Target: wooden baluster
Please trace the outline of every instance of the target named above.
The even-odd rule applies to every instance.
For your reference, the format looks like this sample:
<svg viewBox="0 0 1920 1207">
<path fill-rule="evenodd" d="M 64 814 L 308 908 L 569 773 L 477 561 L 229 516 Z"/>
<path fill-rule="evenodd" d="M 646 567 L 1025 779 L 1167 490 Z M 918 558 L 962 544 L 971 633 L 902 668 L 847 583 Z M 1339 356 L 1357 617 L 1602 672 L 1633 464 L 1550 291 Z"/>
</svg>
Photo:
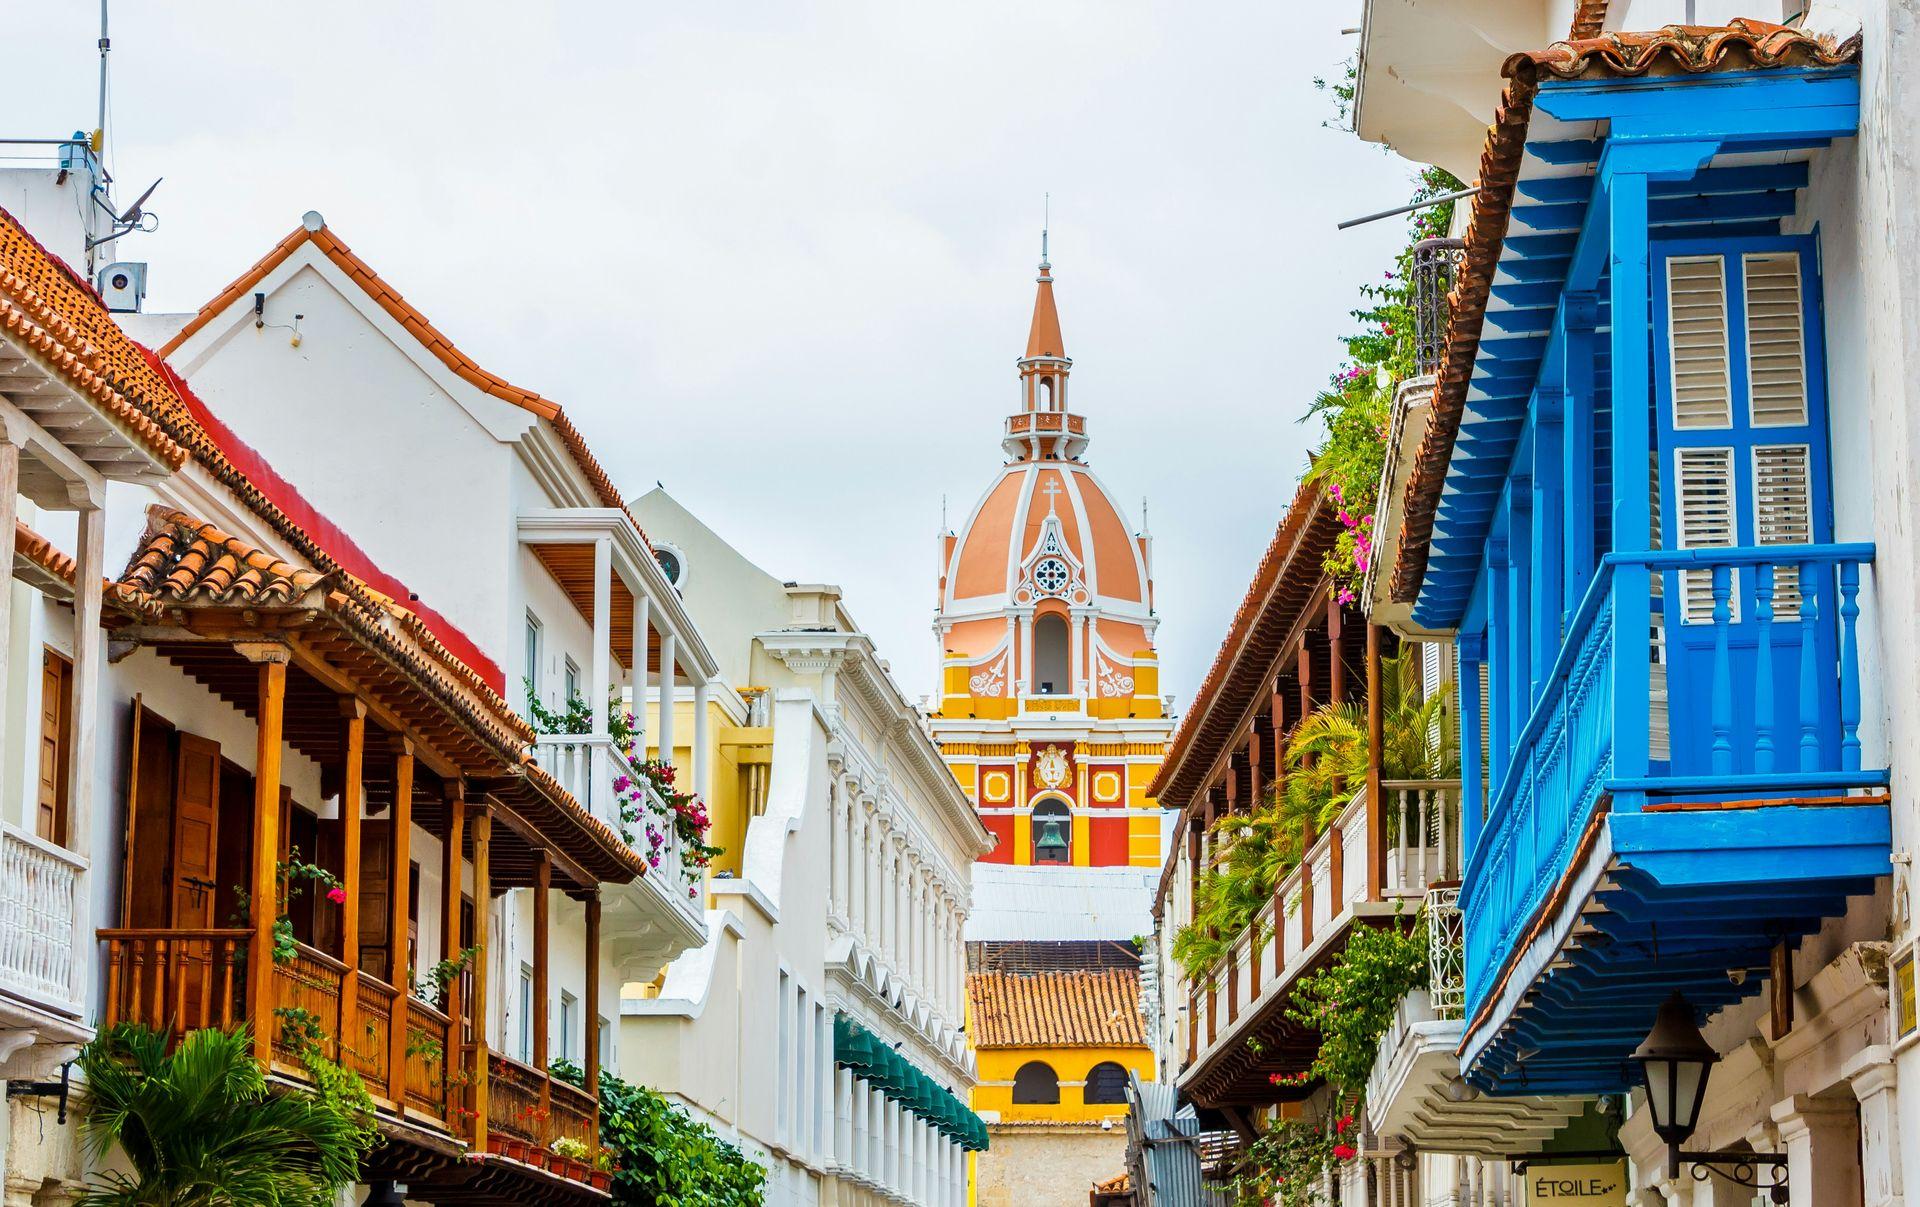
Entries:
<svg viewBox="0 0 1920 1207">
<path fill-rule="evenodd" d="M 1839 564 L 1840 617 L 1841 621 L 1840 676 L 1840 706 L 1841 728 L 1840 767 L 1842 771 L 1858 771 L 1861 766 L 1861 748 L 1858 734 L 1861 712 L 1857 635 L 1859 563 L 1847 559 Z"/>
<path fill-rule="evenodd" d="M 146 938 L 137 937 L 129 940 L 131 965 L 127 995 L 127 1020 L 142 1024 L 147 1021 L 143 1012 L 145 1004 L 145 972 Z"/>
<path fill-rule="evenodd" d="M 197 1026 L 204 1029 L 211 1026 L 213 1006 L 212 994 L 213 986 L 212 982 L 213 960 L 212 942 L 208 939 L 205 957 L 196 961 L 200 969 L 199 1016 Z"/>
<path fill-rule="evenodd" d="M 1817 568 L 1814 562 L 1802 562 L 1799 566 L 1799 579 L 1802 597 L 1800 607 L 1800 718 L 1801 728 L 1799 762 L 1800 770 L 1806 772 L 1817 771 L 1819 763 L 1819 688 L 1815 635 L 1819 620 Z"/>
<path fill-rule="evenodd" d="M 1757 657 L 1754 687 L 1755 744 L 1754 769 L 1757 774 L 1769 774 L 1775 770 L 1775 711 L 1773 678 L 1774 566 L 1768 562 L 1755 566 L 1755 612 L 1757 631 Z"/>
<path fill-rule="evenodd" d="M 221 945 L 222 987 L 220 997 L 220 1024 L 223 1030 L 232 1028 L 232 1009 L 234 994 L 234 976 L 236 943 L 231 939 L 223 939 Z"/>
<path fill-rule="evenodd" d="M 108 981 L 106 993 L 105 1022 L 109 1028 L 120 1021 L 121 1008 L 122 958 L 122 942 L 118 939 L 112 939 L 107 942 L 109 955 L 107 970 Z"/>
<path fill-rule="evenodd" d="M 154 946 L 154 957 L 151 962 L 152 972 L 151 996 L 147 1022 L 156 1029 L 167 1030 L 165 992 L 166 988 L 165 965 L 168 944 L 165 940 L 156 940 Z"/>
<path fill-rule="evenodd" d="M 1713 605 L 1714 646 L 1711 686 L 1711 767 L 1715 775 L 1730 775 L 1733 768 L 1731 736 L 1732 728 L 1733 692 L 1728 644 L 1731 615 L 1729 596 L 1731 569 L 1727 564 L 1719 563 L 1710 568 Z"/>
<path fill-rule="evenodd" d="M 172 1011 L 168 1021 L 170 1026 L 177 1028 L 183 1039 L 189 1027 L 186 1015 L 186 987 L 187 973 L 186 960 L 188 940 L 176 939 L 171 945 L 169 973 L 172 984 Z"/>
</svg>

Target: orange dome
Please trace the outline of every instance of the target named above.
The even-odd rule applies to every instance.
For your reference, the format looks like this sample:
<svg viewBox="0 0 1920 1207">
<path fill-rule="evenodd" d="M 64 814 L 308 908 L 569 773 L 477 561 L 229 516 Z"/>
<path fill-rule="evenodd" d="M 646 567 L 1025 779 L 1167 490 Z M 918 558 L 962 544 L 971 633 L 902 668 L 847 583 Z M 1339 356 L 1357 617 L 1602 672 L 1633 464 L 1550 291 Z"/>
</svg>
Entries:
<svg viewBox="0 0 1920 1207">
<path fill-rule="evenodd" d="M 1006 465 L 954 539 L 940 604 L 947 614 L 1030 605 L 1056 598 L 1069 606 L 1143 614 L 1147 602 L 1147 570 L 1142 540 L 1132 533 L 1103 485 L 1085 465 L 1044 459 Z"/>
</svg>

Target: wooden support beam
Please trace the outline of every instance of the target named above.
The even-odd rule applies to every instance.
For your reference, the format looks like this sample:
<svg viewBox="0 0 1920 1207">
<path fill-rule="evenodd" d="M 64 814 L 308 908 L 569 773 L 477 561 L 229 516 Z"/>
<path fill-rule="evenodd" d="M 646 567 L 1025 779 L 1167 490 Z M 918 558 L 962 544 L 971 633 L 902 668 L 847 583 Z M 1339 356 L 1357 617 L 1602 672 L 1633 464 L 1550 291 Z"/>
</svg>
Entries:
<svg viewBox="0 0 1920 1207">
<path fill-rule="evenodd" d="M 550 984 L 551 862 L 545 850 L 536 853 L 533 894 L 533 1005 L 531 1062 L 541 1075 L 539 1098 L 543 1118 L 550 1112 L 551 1090 L 548 1069 L 550 1058 L 549 1030 L 550 1024 L 549 988 Z"/>
<path fill-rule="evenodd" d="M 342 979 L 340 1032 L 345 1042 L 358 1042 L 359 968 L 361 884 L 361 826 L 364 792 L 364 750 L 366 707 L 355 698 L 341 699 L 343 767 L 340 800 L 341 869 L 345 898 L 341 905 L 341 962 L 347 967 Z M 396 1016 L 390 1022 L 390 1029 L 405 1034 L 404 1019 Z M 399 995 L 399 1004 L 405 1003 L 404 991 Z"/>
<path fill-rule="evenodd" d="M 597 1103 L 601 1070 L 601 1055 L 598 1030 L 599 1004 L 601 989 L 601 944 L 602 904 L 597 888 L 584 901 L 586 952 L 586 1016 L 588 1023 L 584 1039 L 584 1058 L 585 1090 Z"/>
<path fill-rule="evenodd" d="M 463 895 L 463 853 L 466 812 L 464 782 L 456 777 L 447 784 L 447 824 L 442 853 L 443 915 L 442 959 L 454 960 L 462 949 L 460 918 Z M 442 1007 L 449 1020 L 448 1037 L 443 1056 L 445 1071 L 450 1074 L 461 1069 L 462 1035 L 462 1006 L 458 977 L 448 987 Z"/>
<path fill-rule="evenodd" d="M 1343 617 L 1342 610 L 1335 596 L 1329 596 L 1326 607 L 1326 633 L 1329 655 L 1329 703 L 1340 704 L 1346 702 L 1346 675 L 1343 653 Z"/>
<path fill-rule="evenodd" d="M 1791 946 L 1785 940 L 1776 944 L 1771 952 L 1770 967 L 1770 1008 L 1772 1039 L 1776 1043 L 1790 1032 L 1794 1024 L 1793 981 L 1794 977 Z"/>
<path fill-rule="evenodd" d="M 273 954 L 275 925 L 279 910 L 278 867 L 282 753 L 287 657 L 283 646 L 252 650 L 248 656 L 258 663 L 259 705 L 257 710 L 252 864 L 250 880 L 251 924 L 247 986 L 247 1017 L 253 1026 L 254 1055 L 264 1066 L 271 1063 L 275 983 Z"/>
<path fill-rule="evenodd" d="M 398 738 L 394 744 L 394 797 L 391 815 L 390 860 L 389 983 L 403 996 L 411 980 L 408 946 L 414 746 L 410 739 Z M 389 1097 L 398 1104 L 405 1101 L 406 1030 L 404 1015 L 404 996 L 400 997 L 390 1023 Z"/>
<path fill-rule="evenodd" d="M 473 995 L 472 1008 L 474 1039 L 472 1046 L 472 1149 L 482 1152 L 487 1150 L 490 1051 L 486 1030 L 488 1015 L 488 996 L 491 896 L 490 844 L 492 815 L 482 808 L 472 819 L 472 839 L 475 893 L 474 943 L 477 948 L 473 977 Z"/>
</svg>

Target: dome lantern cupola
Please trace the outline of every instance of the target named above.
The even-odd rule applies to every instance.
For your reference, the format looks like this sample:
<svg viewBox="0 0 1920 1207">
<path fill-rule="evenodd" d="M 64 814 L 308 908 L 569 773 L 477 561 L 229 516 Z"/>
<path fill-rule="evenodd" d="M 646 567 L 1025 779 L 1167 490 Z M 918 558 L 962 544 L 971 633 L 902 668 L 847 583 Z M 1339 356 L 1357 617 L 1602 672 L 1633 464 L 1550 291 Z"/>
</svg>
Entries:
<svg viewBox="0 0 1920 1207">
<path fill-rule="evenodd" d="M 1047 233 L 1043 230 L 1036 298 L 1025 354 L 1017 361 L 1020 379 L 1020 408 L 1004 422 L 1003 449 L 1016 461 L 1077 460 L 1087 443 L 1084 418 L 1068 410 L 1068 379 L 1072 362 L 1065 354 L 1047 250 Z"/>
</svg>

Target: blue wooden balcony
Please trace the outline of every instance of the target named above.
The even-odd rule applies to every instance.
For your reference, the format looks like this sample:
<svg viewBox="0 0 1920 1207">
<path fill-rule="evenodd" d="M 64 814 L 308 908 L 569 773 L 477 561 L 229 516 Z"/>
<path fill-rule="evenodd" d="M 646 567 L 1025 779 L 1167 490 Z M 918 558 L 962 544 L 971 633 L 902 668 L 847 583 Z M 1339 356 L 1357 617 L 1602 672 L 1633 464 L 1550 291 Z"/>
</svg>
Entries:
<svg viewBox="0 0 1920 1207">
<path fill-rule="evenodd" d="M 1524 1093 L 1619 1091 L 1627 1086 L 1626 1055 L 1648 1031 L 1656 1005 L 1676 989 L 1709 1011 L 1759 990 L 1777 945 L 1793 945 L 1890 872 L 1887 770 L 1862 766 L 1858 621 L 1863 573 L 1872 566 L 1873 545 L 1829 543 L 1605 554 L 1491 790 L 1484 825 L 1472 843 L 1463 884 L 1467 1028 L 1461 1052 L 1468 1076 L 1487 1088 Z"/>
</svg>

